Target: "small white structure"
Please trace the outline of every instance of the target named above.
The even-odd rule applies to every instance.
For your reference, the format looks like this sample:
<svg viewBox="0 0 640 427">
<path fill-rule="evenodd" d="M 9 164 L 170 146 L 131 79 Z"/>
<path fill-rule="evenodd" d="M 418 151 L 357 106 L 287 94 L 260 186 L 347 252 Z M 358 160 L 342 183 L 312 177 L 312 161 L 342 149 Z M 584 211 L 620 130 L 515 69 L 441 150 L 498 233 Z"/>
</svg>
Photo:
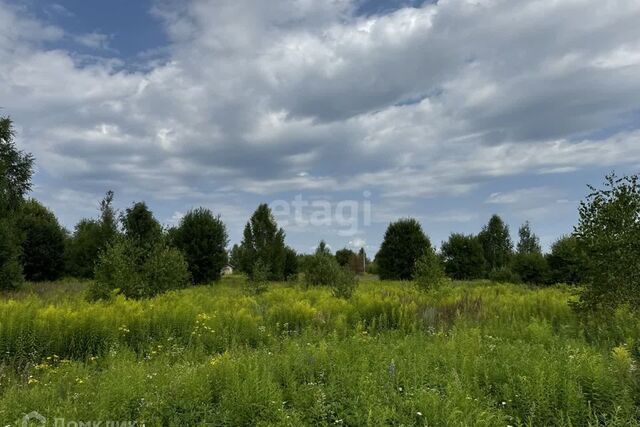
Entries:
<svg viewBox="0 0 640 427">
<path fill-rule="evenodd" d="M 233 274 L 233 266 L 229 265 L 225 265 L 221 270 L 221 275 L 223 275 L 224 276 Z"/>
</svg>

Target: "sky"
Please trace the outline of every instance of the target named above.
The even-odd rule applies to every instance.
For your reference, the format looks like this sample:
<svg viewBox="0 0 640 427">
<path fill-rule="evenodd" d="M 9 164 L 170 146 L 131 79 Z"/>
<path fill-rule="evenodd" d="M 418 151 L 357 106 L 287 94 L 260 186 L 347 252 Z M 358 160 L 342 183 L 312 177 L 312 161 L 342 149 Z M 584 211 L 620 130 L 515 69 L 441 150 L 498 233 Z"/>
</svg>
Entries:
<svg viewBox="0 0 640 427">
<path fill-rule="evenodd" d="M 452 232 L 477 233 L 494 212 L 504 217 L 515 239 L 519 225 L 528 220 L 546 248 L 576 224 L 578 203 L 588 194 L 587 184 L 598 185 L 609 171 L 625 174 L 640 172 L 640 3 L 636 0 L 439 0 L 109 0 L 0 0 L 0 113 L 14 119 L 18 146 L 36 156 L 33 196 L 51 208 L 69 231 L 82 218 L 97 217 L 99 201 L 107 190 L 114 190 L 117 209 L 144 200 L 163 224 L 172 227 L 192 208 L 203 206 L 222 216 L 232 244 L 240 241 L 244 225 L 259 203 L 270 203 L 286 233 L 288 245 L 307 253 L 323 238 L 332 248 L 353 247 L 375 255 L 389 222 L 406 217 L 417 218 L 436 247 Z"/>
</svg>

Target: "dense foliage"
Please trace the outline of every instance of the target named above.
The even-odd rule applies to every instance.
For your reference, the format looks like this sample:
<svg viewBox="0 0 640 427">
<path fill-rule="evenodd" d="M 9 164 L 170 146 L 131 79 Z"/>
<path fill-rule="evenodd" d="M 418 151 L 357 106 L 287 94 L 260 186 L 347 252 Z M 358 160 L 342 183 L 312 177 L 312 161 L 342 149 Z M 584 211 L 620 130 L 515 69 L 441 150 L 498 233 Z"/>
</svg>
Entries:
<svg viewBox="0 0 640 427">
<path fill-rule="evenodd" d="M 544 284 L 548 283 L 550 275 L 546 258 L 539 252 L 533 252 L 529 253 L 519 253 L 514 256 L 512 269 L 518 280 L 525 283 L 532 284 Z"/>
<path fill-rule="evenodd" d="M 136 246 L 134 239 L 120 238 L 114 241 L 101 254 L 97 263 L 95 273 L 95 280 L 90 287 L 89 294 L 90 299 L 108 299 L 116 295 L 121 295 L 131 298 L 139 298 L 150 297 L 170 290 L 183 288 L 189 285 L 190 279 L 187 263 L 180 251 L 162 244 L 157 244 L 147 249 Z"/>
<path fill-rule="evenodd" d="M 210 210 L 203 208 L 198 208 L 187 213 L 181 220 L 179 225 L 171 234 L 172 244 L 182 251 L 188 264 L 193 281 L 197 284 L 211 282 L 219 280 L 221 276 L 221 271 L 228 261 L 226 249 L 228 238 L 226 228 L 219 216 L 214 216 Z"/>
<path fill-rule="evenodd" d="M 612 174 L 606 177 L 603 189 L 590 186 L 592 192 L 581 204 L 579 210 L 579 222 L 575 230 L 580 250 L 584 252 L 588 260 L 586 271 L 586 280 L 588 284 L 580 300 L 580 307 L 588 310 L 603 309 L 610 310 L 620 305 L 628 304 L 635 309 L 640 308 L 640 232 L 640 183 L 638 175 L 619 178 Z"/>
<path fill-rule="evenodd" d="M 31 281 L 56 280 L 64 274 L 65 266 L 65 261 L 64 257 L 65 249 L 66 232 L 60 225 L 52 212 L 35 200 L 31 199 L 25 202 L 21 207 L 17 221 L 17 229 L 22 236 L 21 255 L 21 261 L 24 274 L 26 279 Z"/>
<path fill-rule="evenodd" d="M 518 254 L 522 254 L 543 253 L 540 245 L 539 238 L 535 235 L 531 229 L 530 223 L 527 220 L 519 229 L 519 239 L 516 251 Z"/>
<path fill-rule="evenodd" d="M 424 254 L 416 261 L 414 276 L 416 284 L 423 291 L 433 290 L 439 288 L 445 277 L 444 271 L 439 258 L 432 247 L 426 249 Z"/>
<path fill-rule="evenodd" d="M 127 208 L 121 218 L 121 222 L 125 237 L 133 241 L 136 246 L 150 248 L 159 242 L 162 238 L 162 227 L 144 202 L 138 202 L 133 204 L 130 208 Z"/>
<path fill-rule="evenodd" d="M 431 243 L 428 238 L 424 233 L 420 224 L 416 219 L 402 219 L 389 225 L 385 233 L 384 238 L 376 258 L 380 278 L 394 280 L 409 280 L 413 278 L 415 264 L 418 259 L 424 254 L 427 249 L 431 247 Z"/>
<path fill-rule="evenodd" d="M 549 281 L 550 275 L 547 259 L 543 256 L 538 237 L 532 231 L 528 221 L 519 228 L 519 241 L 517 245 L 517 251 L 513 259 L 513 264 L 512 269 L 514 273 L 519 279 L 525 283 L 534 284 L 544 284 Z"/>
<path fill-rule="evenodd" d="M 4 217 L 15 212 L 23 201 L 27 193 L 31 190 L 34 159 L 31 154 L 23 152 L 16 147 L 14 139 L 15 135 L 12 120 L 8 117 L 0 117 L 0 216 Z"/>
<path fill-rule="evenodd" d="M 637 344 L 640 338 L 637 315 L 620 308 L 606 321 L 585 329 L 579 317 L 567 307 L 572 291 L 559 287 L 533 289 L 521 286 L 461 283 L 424 294 L 403 283 L 363 281 L 350 299 L 336 299 L 326 287 L 303 288 L 273 283 L 264 294 L 247 296 L 242 282 L 232 277 L 215 287 L 199 287 L 164 294 L 148 300 L 129 300 L 119 297 L 108 303 L 87 303 L 80 294 L 62 293 L 66 284 L 39 285 L 0 303 L 0 372 L 2 379 L 0 418 L 8 425 L 35 409 L 51 420 L 57 417 L 80 420 L 138 420 L 150 425 L 329 425 L 540 426 L 637 425 Z"/>
<path fill-rule="evenodd" d="M 287 259 L 285 241 L 285 234 L 283 230 L 279 228 L 271 211 L 267 204 L 260 204 L 244 228 L 243 239 L 240 248 L 241 263 L 240 268 L 251 277 L 253 273 L 253 269 L 258 261 L 267 267 L 269 274 L 269 280 L 285 280 L 285 263 Z"/>
<path fill-rule="evenodd" d="M 445 243 L 444 241 L 441 247 L 441 254 L 446 275 L 452 279 L 461 280 L 467 280 L 480 278 L 484 276 L 486 262 L 484 256 L 483 248 L 477 236 L 459 234 L 454 232 Z"/>
<path fill-rule="evenodd" d="M 67 263 L 67 271 L 71 276 L 83 278 L 93 278 L 95 266 L 102 251 L 112 242 L 118 237 L 117 218 L 117 214 L 113 204 L 114 192 L 108 191 L 103 199 L 100 203 L 100 217 L 98 220 L 92 219 L 83 219 L 76 226 L 73 234 L 67 244 L 67 251 L 66 255 Z"/>
<path fill-rule="evenodd" d="M 31 154 L 25 153 L 17 149 L 14 140 L 13 123 L 9 117 L 0 117 L 0 290 L 15 288 L 21 284 L 23 279 L 22 270 L 20 261 L 22 236 L 16 224 L 18 212 L 26 194 L 30 191 L 34 160 Z"/>
<path fill-rule="evenodd" d="M 335 257 L 338 263 L 341 267 L 347 267 L 352 263 L 352 259 L 356 257 L 356 253 L 350 249 L 346 248 L 342 248 L 344 249 L 337 250 L 335 254 Z"/>
<path fill-rule="evenodd" d="M 587 265 L 587 261 L 586 256 L 580 247 L 576 236 L 564 236 L 553 243 L 550 254 L 546 255 L 550 271 L 550 281 L 553 283 L 580 284 L 584 282 Z"/>
<path fill-rule="evenodd" d="M 313 256 L 308 257 L 304 264 L 305 282 L 307 286 L 331 286 L 336 280 L 342 268 L 336 259 L 327 248 L 325 242 L 321 241 Z"/>
<path fill-rule="evenodd" d="M 490 219 L 487 225 L 483 227 L 482 231 L 479 233 L 478 238 L 483 248 L 485 260 L 486 260 L 488 272 L 491 272 L 502 269 L 507 268 L 511 260 L 513 249 L 513 244 L 511 240 L 508 226 L 504 222 L 498 215 L 493 215 Z"/>
</svg>

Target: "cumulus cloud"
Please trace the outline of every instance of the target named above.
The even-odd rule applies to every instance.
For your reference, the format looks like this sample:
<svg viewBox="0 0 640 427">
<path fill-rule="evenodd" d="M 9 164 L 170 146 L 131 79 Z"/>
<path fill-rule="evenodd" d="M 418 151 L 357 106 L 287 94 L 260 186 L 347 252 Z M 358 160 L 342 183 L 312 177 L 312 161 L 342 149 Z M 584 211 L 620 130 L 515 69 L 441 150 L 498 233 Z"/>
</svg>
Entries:
<svg viewBox="0 0 640 427">
<path fill-rule="evenodd" d="M 491 180 L 524 174 L 569 174 L 589 167 L 640 163 L 640 125 L 634 118 L 640 108 L 640 3 L 634 0 L 572 0 L 563 2 L 491 0 L 446 0 L 367 16 L 357 15 L 360 2 L 353 0 L 224 0 L 156 1 L 151 12 L 161 21 L 170 41 L 166 59 L 133 72 L 116 55 L 85 59 L 54 44 L 65 36 L 90 47 L 107 48 L 109 37 L 97 32 L 75 35 L 31 17 L 26 9 L 11 7 L 0 0 L 0 101 L 18 122 L 20 142 L 35 155 L 45 177 L 39 185 L 97 197 L 108 187 L 154 198 L 214 201 L 239 193 L 268 196 L 288 191 L 339 192 L 373 189 L 385 202 L 389 213 L 402 211 L 405 198 L 465 195 Z"/>
</svg>

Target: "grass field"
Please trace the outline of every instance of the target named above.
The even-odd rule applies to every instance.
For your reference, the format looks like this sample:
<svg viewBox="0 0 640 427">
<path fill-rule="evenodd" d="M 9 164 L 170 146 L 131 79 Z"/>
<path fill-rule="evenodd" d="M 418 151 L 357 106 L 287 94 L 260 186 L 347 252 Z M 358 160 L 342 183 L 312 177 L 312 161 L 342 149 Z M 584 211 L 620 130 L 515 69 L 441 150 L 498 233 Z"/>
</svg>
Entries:
<svg viewBox="0 0 640 427">
<path fill-rule="evenodd" d="M 574 292 L 567 287 L 529 288 L 521 285 L 455 282 L 435 293 L 420 293 L 409 283 L 363 280 L 352 300 L 334 299 L 328 289 L 305 289 L 299 285 L 277 284 L 258 297 L 247 294 L 241 277 L 228 277 L 217 285 L 193 288 L 141 301 L 117 299 L 111 302 L 88 303 L 82 298 L 86 285 L 70 282 L 30 285 L 18 293 L 3 295 L 0 301 L 0 423 L 19 426 L 24 415 L 34 410 L 47 417 L 51 426 L 55 417 L 76 422 L 115 420 L 130 420 L 152 425 L 483 425 L 487 426 L 552 425 L 637 425 L 640 396 L 636 366 L 636 344 L 640 336 L 640 323 L 632 314 L 620 310 L 615 317 L 582 325 L 567 304 Z"/>
</svg>

